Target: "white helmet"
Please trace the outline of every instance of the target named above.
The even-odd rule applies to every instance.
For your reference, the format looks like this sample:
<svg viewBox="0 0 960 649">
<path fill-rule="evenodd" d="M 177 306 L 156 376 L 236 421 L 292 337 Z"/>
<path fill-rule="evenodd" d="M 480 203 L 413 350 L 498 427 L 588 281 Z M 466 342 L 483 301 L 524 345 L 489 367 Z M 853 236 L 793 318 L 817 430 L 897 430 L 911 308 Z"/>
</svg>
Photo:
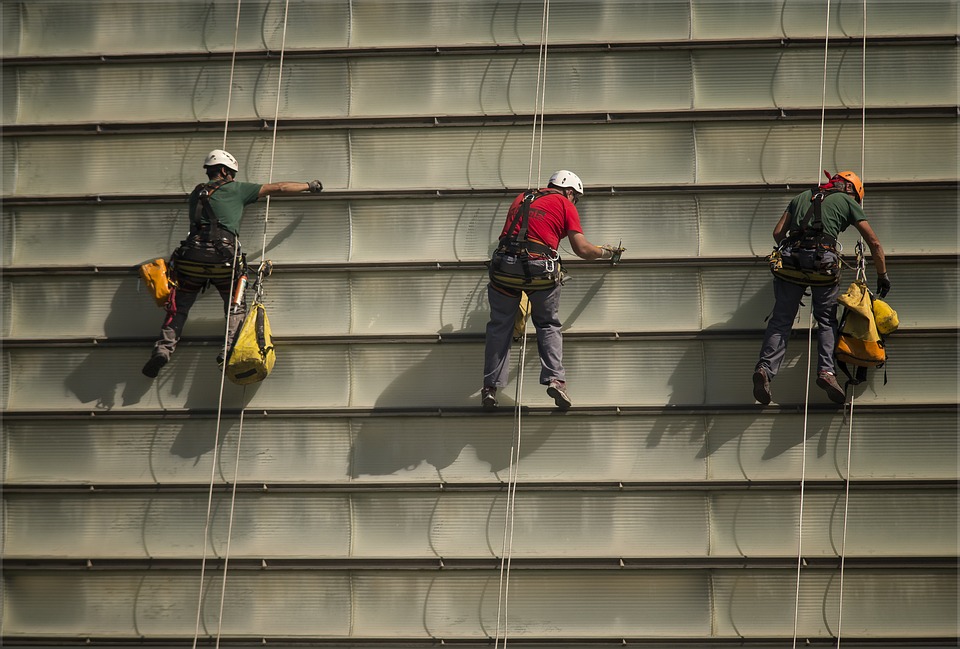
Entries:
<svg viewBox="0 0 960 649">
<path fill-rule="evenodd" d="M 579 196 L 584 193 L 582 181 L 577 175 L 570 171 L 566 170 L 558 170 L 549 178 L 549 184 L 561 188 L 573 188 Z"/>
<path fill-rule="evenodd" d="M 222 165 L 235 172 L 235 173 L 239 171 L 239 166 L 237 160 L 228 151 L 217 149 L 210 152 L 205 159 L 203 166 L 206 168 L 218 165 Z"/>
</svg>

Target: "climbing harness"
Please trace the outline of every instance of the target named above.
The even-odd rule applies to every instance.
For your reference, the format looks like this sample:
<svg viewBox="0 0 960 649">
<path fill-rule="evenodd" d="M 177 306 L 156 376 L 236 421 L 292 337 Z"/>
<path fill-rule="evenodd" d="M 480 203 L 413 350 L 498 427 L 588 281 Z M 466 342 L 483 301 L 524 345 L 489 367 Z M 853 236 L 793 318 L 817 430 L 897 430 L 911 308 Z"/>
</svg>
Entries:
<svg viewBox="0 0 960 649">
<path fill-rule="evenodd" d="M 233 180 L 221 178 L 212 182 L 199 184 L 194 190 L 197 200 L 189 234 L 174 252 L 171 259 L 172 265 L 176 273 L 204 283 L 213 280 L 225 280 L 233 274 L 233 282 L 246 271 L 245 257 L 235 234 L 222 227 L 210 203 L 210 195 Z M 206 223 L 201 219 L 206 216 Z"/>
<path fill-rule="evenodd" d="M 842 259 L 840 255 L 843 246 L 832 236 L 824 232 L 822 218 L 822 204 L 827 196 L 842 191 L 838 189 L 825 189 L 821 187 L 811 193 L 811 203 L 804 216 L 796 223 L 787 236 L 767 258 L 773 275 L 791 283 L 807 286 L 832 286 L 840 281 Z"/>
<path fill-rule="evenodd" d="M 558 252 L 548 246 L 527 237 L 530 207 L 537 199 L 552 194 L 558 194 L 557 190 L 526 190 L 516 212 L 489 263 L 489 276 L 492 284 L 507 291 L 551 289 L 562 283 L 566 275 Z"/>
<path fill-rule="evenodd" d="M 192 649 L 197 649 L 205 590 L 204 586 L 207 555 L 207 543 L 210 528 L 214 487 L 220 442 L 224 389 L 228 363 L 224 362 L 221 374 L 215 438 L 214 440 L 204 533 L 196 623 Z M 215 649 L 219 649 L 222 632 L 223 616 L 237 489 L 245 407 L 240 412 L 237 443 L 226 544 L 223 556 L 223 565 Z M 272 147 L 268 182 L 272 182 L 282 84 L 282 76 L 288 18 L 289 0 L 285 0 L 278 72 L 276 108 L 272 136 Z M 269 341 L 269 327 L 262 301 L 263 293 L 262 285 L 264 277 L 269 276 L 272 265 L 268 262 L 260 261 L 255 287 L 256 297 L 251 314 L 263 313 L 264 340 Z M 226 144 L 240 21 L 241 0 L 238 0 L 226 115 L 224 125 L 223 148 Z M 231 278 L 230 296 L 236 289 L 242 299 L 246 281 L 245 257 L 234 254 Z M 266 201 L 261 259 L 265 253 L 266 243 L 266 234 L 269 218 L 270 196 Z M 227 349 L 230 331 L 228 317 L 223 340 L 223 350 Z M 207 214 L 211 224 L 218 224 L 215 215 Z M 245 403 L 246 386 L 240 402 Z M 257 316 L 254 316 L 255 333 Z M 239 241 L 235 248 L 239 253 Z M 208 204 L 201 199 L 202 206 Z"/>
</svg>

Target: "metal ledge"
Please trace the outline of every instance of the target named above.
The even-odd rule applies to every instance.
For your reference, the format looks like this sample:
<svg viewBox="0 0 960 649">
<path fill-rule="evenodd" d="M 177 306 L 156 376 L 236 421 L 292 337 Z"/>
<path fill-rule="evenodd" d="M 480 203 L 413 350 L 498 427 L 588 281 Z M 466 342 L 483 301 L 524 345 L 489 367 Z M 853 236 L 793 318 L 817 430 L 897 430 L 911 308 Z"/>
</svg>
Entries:
<svg viewBox="0 0 960 649">
<path fill-rule="evenodd" d="M 321 195 L 273 196 L 270 201 L 392 200 L 405 199 L 428 200 L 494 197 L 514 197 L 527 188 L 510 188 L 479 189 L 463 188 L 443 188 L 400 190 L 379 190 L 375 189 L 355 190 L 337 190 L 325 189 Z M 720 194 L 767 193 L 783 193 L 811 188 L 812 183 L 776 183 L 772 184 L 628 185 L 617 186 L 599 185 L 588 185 L 589 197 L 628 195 L 693 194 L 715 193 Z M 183 204 L 189 192 L 172 194 L 137 194 L 42 196 L 38 195 L 8 195 L 0 197 L 4 206 L 128 205 L 145 203 L 154 204 L 162 203 Z M 906 191 L 957 190 L 960 186 L 960 179 L 949 180 L 869 182 L 871 192 L 881 191 Z"/>
<path fill-rule="evenodd" d="M 781 38 L 677 40 L 626 42 L 549 44 L 550 54 L 567 53 L 622 51 L 639 51 L 806 47 L 823 45 L 823 38 Z M 284 59 L 337 58 L 351 58 L 385 56 L 463 55 L 486 55 L 495 54 L 512 55 L 539 52 L 540 43 L 512 44 L 445 46 L 434 45 L 312 49 L 290 49 L 283 52 Z M 32 56 L 7 56 L 2 61 L 3 67 L 43 65 L 89 64 L 93 65 L 160 62 L 195 62 L 230 61 L 234 56 L 232 49 L 216 52 L 165 52 L 149 54 L 103 54 Z M 917 45 L 953 45 L 957 43 L 957 34 L 946 33 L 942 35 L 914 36 L 867 36 L 866 43 L 867 47 Z M 282 52 L 269 49 L 236 51 L 237 61 L 278 61 Z M 830 36 L 829 45 L 835 48 L 863 47 L 864 39 L 859 37 Z"/>
<path fill-rule="evenodd" d="M 735 121 L 793 121 L 821 119 L 820 108 L 801 108 L 779 107 L 752 109 L 652 111 L 626 113 L 578 113 L 548 114 L 543 117 L 544 122 L 555 125 L 624 124 L 641 123 Z M 286 118 L 275 123 L 278 131 L 303 130 L 380 128 L 431 128 L 454 127 L 527 126 L 534 120 L 531 114 L 514 113 L 481 115 L 384 117 Z M 3 124 L 3 137 L 49 136 L 54 135 L 90 136 L 136 134 L 218 132 L 225 128 L 222 120 L 181 122 L 109 122 L 82 124 L 22 125 Z M 958 110 L 956 105 L 901 108 L 897 107 L 872 107 L 865 110 L 868 119 L 956 118 Z M 273 131 L 274 121 L 259 119 L 242 119 L 229 122 L 232 133 Z M 826 108 L 823 113 L 828 120 L 861 120 L 862 107 Z"/>
</svg>

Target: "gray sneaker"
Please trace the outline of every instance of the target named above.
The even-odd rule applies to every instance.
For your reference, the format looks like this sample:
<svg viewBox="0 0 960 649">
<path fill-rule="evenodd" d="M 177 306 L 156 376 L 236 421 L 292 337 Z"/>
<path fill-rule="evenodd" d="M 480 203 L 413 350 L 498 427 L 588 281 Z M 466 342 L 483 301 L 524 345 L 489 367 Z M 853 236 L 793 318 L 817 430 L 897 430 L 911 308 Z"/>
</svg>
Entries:
<svg viewBox="0 0 960 649">
<path fill-rule="evenodd" d="M 830 400 L 837 404 L 844 404 L 845 400 L 845 391 L 838 383 L 834 374 L 829 372 L 820 372 L 816 381 L 817 385 L 823 389 Z"/>
<path fill-rule="evenodd" d="M 572 406 L 572 402 L 565 390 L 565 382 L 557 380 L 551 380 L 547 389 L 547 394 L 554 399 L 556 406 L 562 410 L 567 410 Z"/>
<path fill-rule="evenodd" d="M 753 395 L 758 402 L 764 405 L 769 405 L 772 398 L 770 387 L 769 379 L 765 371 L 761 368 L 757 368 L 754 373 L 752 378 L 753 382 Z"/>
</svg>

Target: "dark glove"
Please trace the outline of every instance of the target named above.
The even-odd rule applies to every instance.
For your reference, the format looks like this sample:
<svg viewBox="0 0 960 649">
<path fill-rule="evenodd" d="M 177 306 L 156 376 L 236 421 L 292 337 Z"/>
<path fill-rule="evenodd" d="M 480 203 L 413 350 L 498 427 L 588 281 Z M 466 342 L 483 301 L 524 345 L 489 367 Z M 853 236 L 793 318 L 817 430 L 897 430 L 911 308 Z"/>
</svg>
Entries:
<svg viewBox="0 0 960 649">
<path fill-rule="evenodd" d="M 313 180 L 308 182 L 308 191 L 311 193 L 319 193 L 324 189 L 320 180 Z"/>
<path fill-rule="evenodd" d="M 600 260 L 609 260 L 614 264 L 619 263 L 625 248 L 619 246 L 615 246 L 608 244 L 606 244 L 599 247 L 603 250 Z"/>
<path fill-rule="evenodd" d="M 887 273 L 883 273 L 878 275 L 877 284 L 877 292 L 881 298 L 885 297 L 889 291 L 891 287 L 891 283 Z"/>
</svg>

